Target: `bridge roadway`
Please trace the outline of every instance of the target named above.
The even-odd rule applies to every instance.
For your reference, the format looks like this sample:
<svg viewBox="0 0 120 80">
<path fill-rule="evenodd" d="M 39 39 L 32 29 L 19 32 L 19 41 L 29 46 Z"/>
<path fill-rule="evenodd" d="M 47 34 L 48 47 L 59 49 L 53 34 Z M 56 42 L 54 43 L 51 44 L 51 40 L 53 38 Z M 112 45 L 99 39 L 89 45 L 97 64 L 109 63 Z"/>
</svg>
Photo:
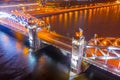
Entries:
<svg viewBox="0 0 120 80">
<path fill-rule="evenodd" d="M 68 38 L 54 32 L 50 32 L 46 30 L 39 30 L 38 33 L 38 38 L 40 38 L 40 39 L 49 43 L 59 48 L 63 49 L 67 51 L 72 52 L 72 39 Z"/>
</svg>

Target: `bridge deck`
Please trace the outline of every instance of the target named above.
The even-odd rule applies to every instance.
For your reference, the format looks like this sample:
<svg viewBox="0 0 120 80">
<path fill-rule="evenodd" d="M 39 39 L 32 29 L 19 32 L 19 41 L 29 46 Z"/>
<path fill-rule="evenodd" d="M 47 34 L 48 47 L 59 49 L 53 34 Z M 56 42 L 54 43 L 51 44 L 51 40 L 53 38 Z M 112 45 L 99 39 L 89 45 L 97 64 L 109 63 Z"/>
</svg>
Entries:
<svg viewBox="0 0 120 80">
<path fill-rule="evenodd" d="M 38 33 L 38 37 L 43 40 L 55 46 L 63 49 L 67 51 L 72 52 L 72 39 L 67 38 L 54 32 L 50 32 L 43 30 L 39 30 Z"/>
</svg>

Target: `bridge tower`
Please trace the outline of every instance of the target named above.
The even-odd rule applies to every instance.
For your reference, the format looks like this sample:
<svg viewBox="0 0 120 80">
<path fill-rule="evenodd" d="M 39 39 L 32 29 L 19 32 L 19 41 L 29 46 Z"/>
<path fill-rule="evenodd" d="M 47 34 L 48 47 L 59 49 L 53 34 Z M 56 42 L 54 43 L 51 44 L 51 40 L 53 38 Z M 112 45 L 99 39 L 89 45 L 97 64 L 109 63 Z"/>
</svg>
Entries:
<svg viewBox="0 0 120 80">
<path fill-rule="evenodd" d="M 37 26 L 35 24 L 31 24 L 27 26 L 28 30 L 29 40 L 30 47 L 35 51 L 39 49 L 40 47 L 40 40 L 38 39 L 37 32 Z"/>
<path fill-rule="evenodd" d="M 82 60 L 84 48 L 85 46 L 85 37 L 83 35 L 83 30 L 81 29 L 79 29 L 79 32 L 77 32 L 76 31 L 75 36 L 72 40 L 72 51 L 71 64 L 71 71 L 70 76 L 73 76 L 78 74 L 82 72 L 81 67 Z"/>
</svg>

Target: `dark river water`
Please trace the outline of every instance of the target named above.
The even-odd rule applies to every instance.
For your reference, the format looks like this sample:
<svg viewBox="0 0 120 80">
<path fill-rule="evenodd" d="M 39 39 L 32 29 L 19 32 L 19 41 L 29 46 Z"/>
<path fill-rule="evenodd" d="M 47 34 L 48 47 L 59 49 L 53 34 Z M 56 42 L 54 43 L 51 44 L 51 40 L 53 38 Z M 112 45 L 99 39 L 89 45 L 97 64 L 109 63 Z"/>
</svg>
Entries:
<svg viewBox="0 0 120 80">
<path fill-rule="evenodd" d="M 117 6 L 104 7 L 91 9 L 83 10 L 72 12 L 65 13 L 57 15 L 55 15 L 43 18 L 46 22 L 50 23 L 52 27 L 51 28 L 52 30 L 57 32 L 61 34 L 69 37 L 73 37 L 73 36 L 76 30 L 77 32 L 79 28 L 82 28 L 84 30 L 84 34 L 86 38 L 86 40 L 89 40 L 95 33 L 99 35 L 99 36 L 108 37 L 120 37 L 120 30 L 119 32 L 120 28 L 120 5 L 115 5 Z"/>
<path fill-rule="evenodd" d="M 30 49 L 27 43 L 27 40 L 25 43 L 24 37 L 20 37 L 22 36 L 9 30 L 3 29 L 0 28 L 0 80 L 68 80 L 69 78 L 69 57 L 67 57 L 61 54 L 60 50 L 52 46 L 47 46 L 39 51 L 38 51 L 35 53 Z M 83 10 L 55 15 L 47 17 L 43 17 L 43 18 L 45 21 L 50 23 L 52 27 L 51 28 L 52 31 L 56 31 L 56 32 L 68 37 L 72 37 L 73 36 L 75 31 L 77 31 L 79 27 L 83 29 L 84 31 L 84 35 L 86 36 L 86 40 L 88 40 L 96 33 L 104 37 L 120 37 L 120 33 L 119 29 L 120 25 L 120 6 L 114 6 L 110 7 L 96 8 L 93 9 Z M 76 79 L 74 80 L 106 80 L 104 79 L 113 80 L 119 80 L 119 78 L 115 79 L 116 76 L 112 76 L 108 74 L 108 73 L 96 68 L 92 66 L 92 67 L 87 70 L 89 71 L 87 71 L 81 75 Z M 107 74 L 109 75 L 107 77 L 106 73 Z M 4 27 L 2 26 L 0 26 L 0 27 Z"/>
<path fill-rule="evenodd" d="M 5 28 L 1 28 L 3 29 L 0 29 L 0 80 L 68 80 L 69 76 L 69 69 L 70 61 L 69 63 L 70 58 L 66 56 L 62 55 L 62 54 L 59 49 L 56 48 L 52 46 L 47 46 L 36 52 L 33 52 L 32 49 L 31 50 L 27 44 L 27 40 L 26 43 L 23 37 L 25 36 L 20 37 L 22 35 L 11 31 Z M 0 27 L 4 27 L 2 26 L 0 26 Z M 4 31 L 5 30 L 7 31 Z M 19 35 L 19 38 L 18 36 Z"/>
</svg>

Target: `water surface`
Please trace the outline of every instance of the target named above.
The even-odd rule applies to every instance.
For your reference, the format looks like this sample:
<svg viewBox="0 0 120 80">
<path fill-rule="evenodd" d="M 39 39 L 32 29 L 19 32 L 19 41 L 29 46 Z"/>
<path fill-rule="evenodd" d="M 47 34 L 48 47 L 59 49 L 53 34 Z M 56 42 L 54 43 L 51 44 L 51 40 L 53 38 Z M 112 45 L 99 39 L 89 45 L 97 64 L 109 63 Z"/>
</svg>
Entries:
<svg viewBox="0 0 120 80">
<path fill-rule="evenodd" d="M 90 9 L 82 10 L 71 12 L 55 15 L 47 17 L 43 17 L 43 18 L 46 22 L 50 23 L 52 27 L 51 28 L 52 30 L 57 32 L 61 34 L 72 38 L 75 32 L 76 30 L 77 32 L 78 28 L 82 28 L 84 31 L 84 35 L 85 35 L 87 40 L 89 40 L 95 33 L 99 35 L 99 36 L 108 37 L 120 37 L 120 33 L 119 29 L 120 23 L 120 5 L 114 5 L 116 6 L 112 6 L 99 8 Z"/>
</svg>

